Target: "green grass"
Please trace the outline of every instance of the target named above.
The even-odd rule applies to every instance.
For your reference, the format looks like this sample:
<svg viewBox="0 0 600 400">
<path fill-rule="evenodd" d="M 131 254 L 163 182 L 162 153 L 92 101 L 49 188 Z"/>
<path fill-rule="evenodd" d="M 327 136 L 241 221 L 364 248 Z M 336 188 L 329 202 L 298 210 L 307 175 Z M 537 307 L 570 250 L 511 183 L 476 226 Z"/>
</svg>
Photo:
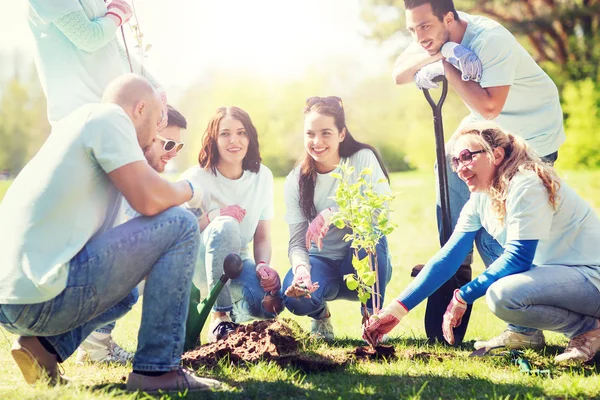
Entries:
<svg viewBox="0 0 600 400">
<path fill-rule="evenodd" d="M 464 347 L 457 349 L 426 345 L 423 325 L 424 303 L 413 310 L 393 333 L 393 342 L 400 359 L 390 362 L 364 362 L 351 365 L 338 373 L 304 374 L 292 368 L 282 368 L 270 363 L 236 367 L 221 363 L 217 369 L 199 371 L 202 375 L 215 377 L 229 383 L 225 392 L 190 394 L 188 398 L 290 399 L 309 398 L 353 399 L 372 398 L 450 399 L 465 398 L 495 399 L 572 398 L 600 398 L 600 381 L 595 367 L 557 368 L 551 360 L 568 341 L 558 334 L 547 333 L 548 347 L 541 353 L 527 353 L 535 367 L 548 368 L 553 371 L 552 379 L 524 375 L 505 357 L 468 358 L 474 339 L 488 338 L 501 332 L 505 325 L 490 313 L 483 300 L 478 300 L 475 304 Z M 393 174 L 392 187 L 397 193 L 393 217 L 400 227 L 389 237 L 394 269 L 393 278 L 388 288 L 389 298 L 398 294 L 410 281 L 409 272 L 414 264 L 426 261 L 438 248 L 434 211 L 435 195 L 433 173 L 427 171 Z M 92 399 L 137 398 L 124 392 L 124 380 L 130 370 L 125 367 L 77 366 L 71 358 L 63 365 L 66 373 L 76 384 L 63 388 L 29 387 L 24 382 L 9 353 L 12 336 L 3 331 L 6 337 L 0 337 L 0 398 L 55 399 Z M 318 344 L 319 351 L 345 351 L 361 344 L 359 307 L 357 303 L 340 301 L 331 303 L 332 318 L 338 340 L 333 345 Z M 283 179 L 276 179 L 276 217 L 273 223 L 273 264 L 282 275 L 288 270 L 287 251 L 288 230 L 283 218 Z M 564 171 L 561 175 L 600 212 L 600 171 L 575 172 Z M 131 313 L 118 322 L 114 335 L 118 343 L 130 351 L 135 350 L 141 310 L 139 303 Z M 308 318 L 295 318 L 308 331 L 310 324 Z M 482 271 L 482 263 L 478 258 L 474 266 L 475 273 Z M 0 199 L 6 185 L 0 181 Z M 414 358 L 406 356 L 409 352 L 418 353 Z M 162 398 L 179 398 L 176 393 Z M 286 311 L 283 316 L 292 316 Z"/>
</svg>

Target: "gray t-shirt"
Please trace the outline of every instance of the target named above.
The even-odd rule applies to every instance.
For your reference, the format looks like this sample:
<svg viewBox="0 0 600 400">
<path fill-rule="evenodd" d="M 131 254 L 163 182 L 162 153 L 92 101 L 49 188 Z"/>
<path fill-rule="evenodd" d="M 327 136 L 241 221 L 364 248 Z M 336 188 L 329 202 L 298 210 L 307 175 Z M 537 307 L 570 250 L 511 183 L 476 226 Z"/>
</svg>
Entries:
<svg viewBox="0 0 600 400">
<path fill-rule="evenodd" d="M 300 204 L 299 185 L 300 167 L 298 166 L 287 175 L 285 183 L 285 201 L 286 207 L 285 220 L 292 227 L 302 227 L 303 232 L 296 232 L 296 237 L 304 236 L 309 222 L 302 213 Z M 323 240 L 323 247 L 321 251 L 313 244 L 308 253 L 312 255 L 316 255 L 335 260 L 343 259 L 348 253 L 349 243 L 343 241 L 343 237 L 351 231 L 347 228 L 341 230 L 332 225 Z M 339 167 L 326 174 L 318 174 L 315 187 L 314 202 L 317 212 L 320 212 L 327 208 L 337 206 L 333 199 L 339 182 L 332 174 L 341 172 Z M 373 169 L 372 182 L 377 182 L 385 176 L 373 152 L 368 149 L 362 149 L 348 158 L 341 158 L 340 163 L 347 162 L 356 169 L 351 183 L 355 182 L 360 172 L 367 167 Z M 307 253 L 303 240 L 301 244 L 297 242 L 290 245 L 289 254 L 292 266 L 296 266 L 292 252 Z M 377 193 L 392 194 L 387 179 L 385 182 L 375 183 L 374 188 Z"/>
</svg>

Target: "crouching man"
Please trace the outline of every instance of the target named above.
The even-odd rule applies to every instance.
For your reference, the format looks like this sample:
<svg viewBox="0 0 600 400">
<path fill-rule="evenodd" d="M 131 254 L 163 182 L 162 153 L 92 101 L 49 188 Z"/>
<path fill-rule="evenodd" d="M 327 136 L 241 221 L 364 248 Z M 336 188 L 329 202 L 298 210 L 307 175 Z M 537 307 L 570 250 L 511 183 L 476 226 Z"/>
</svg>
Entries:
<svg viewBox="0 0 600 400">
<path fill-rule="evenodd" d="M 104 93 L 102 103 L 85 105 L 54 125 L 53 132 L 37 154 L 18 175 L 0 206 L 0 325 L 18 336 L 13 346 L 12 355 L 28 383 L 33 383 L 47 374 L 53 382 L 59 382 L 58 365 L 69 357 L 93 330 L 115 320 L 128 311 L 137 293 L 136 285 L 147 276 L 137 350 L 127 384 L 128 390 L 200 390 L 220 387 L 219 381 L 200 378 L 180 366 L 192 276 L 198 251 L 199 231 L 196 217 L 177 206 L 185 202 L 201 202 L 202 189 L 186 181 L 171 183 L 161 178 L 144 157 L 144 152 L 156 137 L 157 125 L 161 120 L 161 99 L 146 79 L 133 75 L 123 75 L 111 83 Z M 112 229 L 122 195 L 137 212 L 143 215 Z"/>
</svg>

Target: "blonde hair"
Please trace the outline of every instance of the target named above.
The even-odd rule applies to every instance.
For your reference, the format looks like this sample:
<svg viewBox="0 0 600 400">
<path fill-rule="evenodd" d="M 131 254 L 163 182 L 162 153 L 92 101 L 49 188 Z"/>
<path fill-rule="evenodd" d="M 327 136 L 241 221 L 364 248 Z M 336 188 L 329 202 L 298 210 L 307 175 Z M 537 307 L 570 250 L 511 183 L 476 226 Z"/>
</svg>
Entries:
<svg viewBox="0 0 600 400">
<path fill-rule="evenodd" d="M 535 172 L 542 182 L 548 192 L 549 201 L 556 211 L 558 203 L 557 193 L 560 188 L 560 181 L 553 167 L 543 161 L 529 146 L 522 138 L 503 131 L 493 123 L 484 122 L 471 125 L 464 128 L 456 134 L 456 138 L 466 135 L 472 135 L 473 142 L 481 145 L 483 150 L 490 155 L 491 159 L 494 159 L 493 149 L 504 148 L 504 159 L 497 168 L 488 192 L 492 200 L 492 207 L 502 223 L 506 214 L 506 202 L 510 180 L 520 171 L 530 170 Z"/>
</svg>

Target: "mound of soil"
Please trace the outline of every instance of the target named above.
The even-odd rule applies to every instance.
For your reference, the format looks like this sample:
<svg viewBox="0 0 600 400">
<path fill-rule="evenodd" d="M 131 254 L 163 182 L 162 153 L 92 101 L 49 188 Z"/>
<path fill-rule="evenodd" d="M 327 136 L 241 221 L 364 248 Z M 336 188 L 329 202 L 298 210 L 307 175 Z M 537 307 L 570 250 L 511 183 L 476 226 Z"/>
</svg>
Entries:
<svg viewBox="0 0 600 400">
<path fill-rule="evenodd" d="M 261 360 L 274 361 L 283 366 L 294 366 L 306 372 L 312 372 L 333 370 L 345 364 L 346 360 L 338 360 L 317 354 L 299 352 L 299 343 L 297 337 L 289 322 L 284 320 L 269 320 L 265 321 L 256 321 L 250 324 L 239 326 L 235 332 L 231 333 L 224 339 L 214 343 L 201 346 L 182 355 L 182 362 L 193 367 L 204 366 L 215 366 L 221 358 L 228 357 L 230 362 L 236 364 L 247 362 L 255 362 Z"/>
</svg>

